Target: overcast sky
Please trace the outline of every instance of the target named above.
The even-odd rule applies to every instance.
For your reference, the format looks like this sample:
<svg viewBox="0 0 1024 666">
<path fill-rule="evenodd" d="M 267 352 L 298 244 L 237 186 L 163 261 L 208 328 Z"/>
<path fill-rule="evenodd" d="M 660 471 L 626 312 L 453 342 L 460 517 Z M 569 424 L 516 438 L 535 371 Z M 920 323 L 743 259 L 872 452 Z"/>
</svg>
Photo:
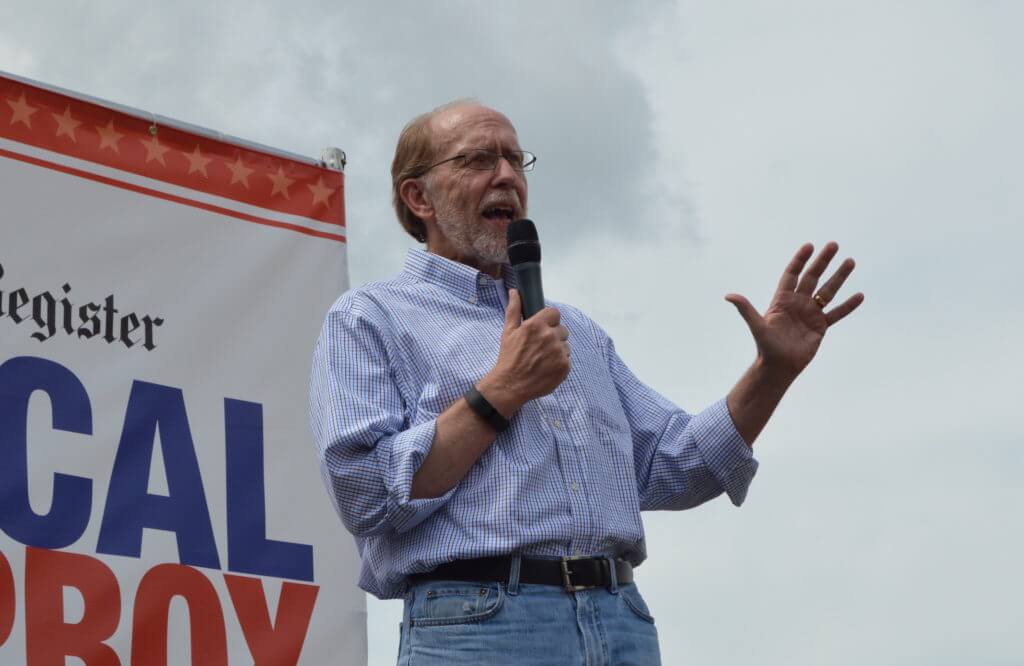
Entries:
<svg viewBox="0 0 1024 666">
<path fill-rule="evenodd" d="M 803 241 L 834 241 L 859 263 L 846 292 L 865 291 L 866 304 L 830 332 L 813 364 L 795 385 L 754 447 L 761 464 L 745 505 L 737 510 L 723 498 L 689 512 L 645 514 L 650 558 L 636 574 L 659 625 L 664 663 L 715 665 L 1004 665 L 1024 663 L 1024 576 L 1021 397 L 1022 277 L 1024 126 L 1024 2 L 1006 1 L 560 2 L 286 3 L 266 8 L 251 2 L 53 3 L 6 0 L 0 8 L 0 69 L 308 155 L 334 144 L 348 152 L 347 189 L 350 277 L 353 286 L 397 272 L 410 241 L 389 208 L 389 164 L 399 129 L 411 117 L 452 98 L 474 96 L 508 114 L 539 161 L 530 181 L 530 203 L 545 249 L 545 291 L 550 298 L 576 304 L 604 325 L 637 375 L 692 412 L 724 395 L 754 357 L 749 332 L 723 294 L 737 290 L 763 309 L 788 258 Z M 394 663 L 401 603 L 368 603 L 371 665 Z"/>
</svg>

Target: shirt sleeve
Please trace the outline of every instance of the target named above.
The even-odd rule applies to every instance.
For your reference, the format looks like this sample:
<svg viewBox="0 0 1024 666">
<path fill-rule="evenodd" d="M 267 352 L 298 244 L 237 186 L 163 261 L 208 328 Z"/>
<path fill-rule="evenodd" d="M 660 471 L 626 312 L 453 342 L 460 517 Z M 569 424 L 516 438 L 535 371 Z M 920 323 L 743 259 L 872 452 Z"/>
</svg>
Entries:
<svg viewBox="0 0 1024 666">
<path fill-rule="evenodd" d="M 671 509 L 675 510 L 692 508 L 725 492 L 736 507 L 742 505 L 758 465 L 750 448 L 737 432 L 724 398 L 695 415 L 687 413 L 643 383 L 633 374 L 618 355 L 610 338 L 604 335 L 604 345 L 610 372 L 628 421 L 633 441 L 634 465 L 641 510 Z"/>
<path fill-rule="evenodd" d="M 324 482 L 344 525 L 355 536 L 363 537 L 405 532 L 415 527 L 448 501 L 456 488 L 436 498 L 410 499 L 412 478 L 430 450 L 435 432 L 436 419 L 411 426 L 382 329 L 368 317 L 336 307 L 329 312 L 314 351 L 310 391 L 311 424 Z"/>
</svg>

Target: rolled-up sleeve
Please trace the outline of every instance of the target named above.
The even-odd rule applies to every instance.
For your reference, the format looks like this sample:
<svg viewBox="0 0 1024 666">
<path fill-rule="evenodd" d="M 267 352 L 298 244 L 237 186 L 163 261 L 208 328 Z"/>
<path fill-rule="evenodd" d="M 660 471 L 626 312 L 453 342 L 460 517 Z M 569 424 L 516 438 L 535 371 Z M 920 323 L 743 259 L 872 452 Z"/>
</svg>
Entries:
<svg viewBox="0 0 1024 666">
<path fill-rule="evenodd" d="M 687 413 L 637 379 L 617 354 L 610 338 L 605 337 L 605 351 L 610 371 L 628 422 L 633 442 L 634 465 L 641 510 L 693 508 L 725 492 L 736 507 L 742 504 L 758 466 L 750 448 L 736 430 L 723 398 L 696 415 Z"/>
<path fill-rule="evenodd" d="M 436 421 L 432 419 L 412 426 L 384 331 L 380 323 L 353 308 L 343 300 L 328 313 L 314 352 L 310 388 L 311 424 L 324 482 L 344 525 L 355 536 L 363 537 L 405 532 L 415 527 L 448 501 L 455 489 L 437 498 L 410 499 L 412 479 L 430 450 L 434 438 Z"/>
</svg>

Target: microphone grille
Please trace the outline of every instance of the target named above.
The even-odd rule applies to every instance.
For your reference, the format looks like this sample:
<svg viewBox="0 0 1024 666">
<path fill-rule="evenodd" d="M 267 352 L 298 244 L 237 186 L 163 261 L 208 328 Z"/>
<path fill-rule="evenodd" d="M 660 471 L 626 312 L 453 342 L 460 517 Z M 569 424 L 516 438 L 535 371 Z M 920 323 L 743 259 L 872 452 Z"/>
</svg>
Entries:
<svg viewBox="0 0 1024 666">
<path fill-rule="evenodd" d="M 532 220 L 523 218 L 512 222 L 507 229 L 507 248 L 510 264 L 515 265 L 527 262 L 539 262 L 541 258 L 540 247 L 536 228 Z"/>
</svg>

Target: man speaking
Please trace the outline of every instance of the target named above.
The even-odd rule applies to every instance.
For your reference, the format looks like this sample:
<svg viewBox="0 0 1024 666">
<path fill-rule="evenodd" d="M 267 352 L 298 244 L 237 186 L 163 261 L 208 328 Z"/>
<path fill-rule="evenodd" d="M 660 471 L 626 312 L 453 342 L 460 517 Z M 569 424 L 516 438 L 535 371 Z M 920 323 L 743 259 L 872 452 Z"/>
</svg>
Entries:
<svg viewBox="0 0 1024 666">
<path fill-rule="evenodd" d="M 635 582 L 635 569 L 646 557 L 641 510 L 692 508 L 723 493 L 740 506 L 757 467 L 750 448 L 788 387 L 814 356 L 827 329 L 863 302 L 861 293 L 825 310 L 855 266 L 848 258 L 820 288 L 817 283 L 839 248 L 830 242 L 808 266 L 814 248 L 804 244 L 790 262 L 764 315 L 740 295 L 728 295 L 756 339 L 757 358 L 726 397 L 696 414 L 687 413 L 642 383 L 620 359 L 609 336 L 580 310 L 552 303 L 524 320 L 515 271 L 510 267 L 506 228 L 527 213 L 527 179 L 536 157 L 521 149 L 515 129 L 504 115 L 473 102 L 455 102 L 412 120 L 401 133 L 392 167 L 393 201 L 400 223 L 427 248 L 410 250 L 401 274 L 348 291 L 329 310 L 315 351 L 311 384 L 312 423 L 324 478 L 344 525 L 354 535 L 362 558 L 360 587 L 380 598 L 405 598 L 398 664 L 659 664 L 657 630 Z"/>
</svg>

